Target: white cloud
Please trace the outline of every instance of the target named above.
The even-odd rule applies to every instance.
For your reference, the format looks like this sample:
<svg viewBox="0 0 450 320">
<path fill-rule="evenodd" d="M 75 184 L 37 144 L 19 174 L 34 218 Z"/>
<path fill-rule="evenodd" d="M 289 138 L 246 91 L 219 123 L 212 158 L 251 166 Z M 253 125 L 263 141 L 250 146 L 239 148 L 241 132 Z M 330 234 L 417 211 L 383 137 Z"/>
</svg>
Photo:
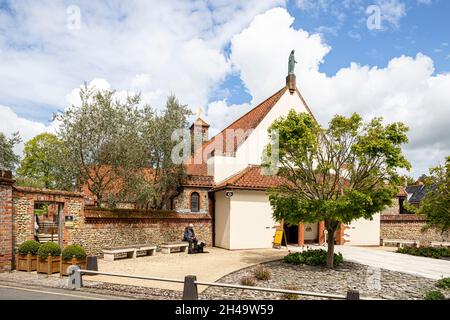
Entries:
<svg viewBox="0 0 450 320">
<path fill-rule="evenodd" d="M 387 21 L 395 26 L 399 26 L 399 22 L 406 14 L 406 8 L 404 3 L 398 0 L 377 0 L 375 3 L 380 7 L 381 11 L 382 21 Z"/>
<path fill-rule="evenodd" d="M 413 165 L 413 173 L 417 176 L 428 171 L 428 167 L 433 166 L 442 161 L 445 155 L 450 155 L 450 138 L 448 127 L 450 116 L 450 74 L 434 75 L 434 67 L 432 59 L 422 54 L 412 57 L 403 56 L 392 59 L 386 68 L 372 67 L 351 63 L 349 67 L 340 69 L 335 76 L 330 77 L 319 71 L 318 67 L 330 49 L 319 36 L 292 28 L 292 17 L 283 9 L 274 9 L 256 17 L 249 27 L 233 38 L 231 59 L 235 68 L 241 73 L 241 77 L 253 98 L 253 105 L 266 98 L 284 85 L 284 78 L 287 73 L 287 59 L 290 49 L 296 49 L 296 58 L 299 63 L 296 68 L 297 84 L 319 122 L 325 125 L 334 114 L 349 115 L 354 112 L 359 112 L 366 120 L 376 116 L 383 116 L 386 122 L 403 121 L 410 127 L 410 142 L 405 148 L 405 153 Z"/>
<path fill-rule="evenodd" d="M 291 50 L 295 49 L 297 63 L 296 71 L 300 78 L 298 82 L 302 82 L 301 76 L 306 70 L 313 69 L 317 70 L 324 57 L 331 50 L 322 40 L 320 36 L 316 34 L 311 35 L 305 31 L 292 28 L 293 19 L 285 9 L 275 8 L 255 17 L 249 27 L 233 37 L 231 43 L 231 60 L 233 67 L 240 71 L 240 76 L 253 98 L 253 105 L 267 98 L 268 94 L 273 93 L 285 85 L 284 79 L 287 74 L 287 59 Z"/>
</svg>

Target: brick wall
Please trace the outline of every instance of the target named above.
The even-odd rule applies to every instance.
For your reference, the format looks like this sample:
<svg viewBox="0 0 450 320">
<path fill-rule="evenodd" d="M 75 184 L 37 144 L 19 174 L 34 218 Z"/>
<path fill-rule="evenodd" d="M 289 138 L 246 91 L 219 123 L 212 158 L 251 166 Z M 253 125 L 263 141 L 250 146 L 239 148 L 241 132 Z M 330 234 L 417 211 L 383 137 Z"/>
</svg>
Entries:
<svg viewBox="0 0 450 320">
<path fill-rule="evenodd" d="M 84 218 L 83 225 L 79 227 L 77 231 L 73 233 L 71 238 L 73 243 L 82 245 L 90 255 L 101 255 L 101 250 L 106 247 L 123 246 L 137 244 L 149 244 L 158 245 L 168 241 L 181 241 L 184 229 L 189 223 L 193 223 L 197 238 L 206 242 L 208 246 L 211 246 L 212 240 L 212 221 L 210 216 L 206 214 L 181 214 L 174 211 L 159 211 L 118 209 L 114 210 L 102 209 L 86 206 L 84 210 Z"/>
<path fill-rule="evenodd" d="M 412 214 L 392 215 L 385 215 L 381 215 L 381 230 L 380 234 L 381 238 L 394 239 L 415 240 L 419 240 L 421 246 L 429 246 L 432 241 L 450 241 L 450 235 L 442 235 L 437 230 L 431 229 L 425 232 L 421 231 L 426 222 L 426 217 Z"/>
<path fill-rule="evenodd" d="M 11 172 L 7 171 L 0 170 L 0 271 L 7 271 L 11 270 L 12 264 L 11 266 L 13 251 L 12 253 L 13 243 L 12 224 L 13 214 L 12 191 L 12 186 L 13 182 Z"/>
</svg>

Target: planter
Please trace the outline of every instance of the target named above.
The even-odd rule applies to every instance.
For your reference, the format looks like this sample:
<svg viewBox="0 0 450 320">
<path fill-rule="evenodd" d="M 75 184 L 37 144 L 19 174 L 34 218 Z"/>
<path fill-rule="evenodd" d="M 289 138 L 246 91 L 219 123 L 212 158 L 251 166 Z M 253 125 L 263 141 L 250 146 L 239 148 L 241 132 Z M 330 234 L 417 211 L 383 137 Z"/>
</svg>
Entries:
<svg viewBox="0 0 450 320">
<path fill-rule="evenodd" d="M 26 255 L 16 254 L 16 270 L 19 271 L 25 271 L 29 272 L 36 271 L 37 269 L 37 256 L 30 253 Z"/>
<path fill-rule="evenodd" d="M 37 260 L 37 272 L 40 273 L 44 273 L 50 275 L 54 273 L 60 272 L 60 265 L 61 257 L 59 256 L 51 256 L 50 253 L 47 258 L 43 260 L 39 258 Z"/>
<path fill-rule="evenodd" d="M 68 276 L 67 269 L 68 267 L 72 265 L 76 265 L 80 266 L 81 269 L 86 269 L 86 258 L 82 259 L 78 259 L 74 257 L 70 260 L 62 260 L 62 257 L 60 260 L 60 275 L 63 276 Z"/>
</svg>

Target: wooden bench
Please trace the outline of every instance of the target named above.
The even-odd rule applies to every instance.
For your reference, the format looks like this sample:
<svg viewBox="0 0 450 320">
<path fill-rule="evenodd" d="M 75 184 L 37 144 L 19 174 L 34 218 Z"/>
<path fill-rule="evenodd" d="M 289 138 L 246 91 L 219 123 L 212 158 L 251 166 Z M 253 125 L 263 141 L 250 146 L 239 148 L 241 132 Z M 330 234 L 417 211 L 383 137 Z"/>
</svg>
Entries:
<svg viewBox="0 0 450 320">
<path fill-rule="evenodd" d="M 386 243 L 396 244 L 396 246 L 401 248 L 402 247 L 405 245 L 411 245 L 415 247 L 419 247 L 420 245 L 420 241 L 414 240 L 393 239 L 382 239 L 382 244 L 384 247 Z"/>
<path fill-rule="evenodd" d="M 432 247 L 450 247 L 450 242 L 442 242 L 432 241 L 431 244 Z"/>
<path fill-rule="evenodd" d="M 161 252 L 165 254 L 169 254 L 173 252 L 173 250 L 181 252 L 187 253 L 188 249 L 187 251 L 189 245 L 188 242 L 181 242 L 177 243 L 165 243 L 161 245 Z"/>
<path fill-rule="evenodd" d="M 126 258 L 131 258 L 135 259 L 138 256 L 155 255 L 156 251 L 156 246 L 143 244 L 141 245 L 136 245 L 120 247 L 110 248 L 106 248 L 102 250 L 105 261 L 114 261 L 115 259 Z"/>
</svg>

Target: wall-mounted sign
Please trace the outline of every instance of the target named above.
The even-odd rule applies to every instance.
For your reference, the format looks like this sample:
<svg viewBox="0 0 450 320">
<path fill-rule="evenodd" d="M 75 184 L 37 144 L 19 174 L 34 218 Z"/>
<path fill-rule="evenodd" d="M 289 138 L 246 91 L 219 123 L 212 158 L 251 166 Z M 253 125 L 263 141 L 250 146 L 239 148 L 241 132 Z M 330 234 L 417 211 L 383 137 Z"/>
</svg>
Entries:
<svg viewBox="0 0 450 320">
<path fill-rule="evenodd" d="M 66 228 L 73 228 L 74 224 L 74 218 L 71 214 L 70 216 L 65 216 L 65 222 L 64 224 Z"/>
<path fill-rule="evenodd" d="M 226 191 L 225 195 L 227 195 L 225 196 L 229 198 L 232 197 L 234 193 L 232 192 L 234 191 Z"/>
</svg>

